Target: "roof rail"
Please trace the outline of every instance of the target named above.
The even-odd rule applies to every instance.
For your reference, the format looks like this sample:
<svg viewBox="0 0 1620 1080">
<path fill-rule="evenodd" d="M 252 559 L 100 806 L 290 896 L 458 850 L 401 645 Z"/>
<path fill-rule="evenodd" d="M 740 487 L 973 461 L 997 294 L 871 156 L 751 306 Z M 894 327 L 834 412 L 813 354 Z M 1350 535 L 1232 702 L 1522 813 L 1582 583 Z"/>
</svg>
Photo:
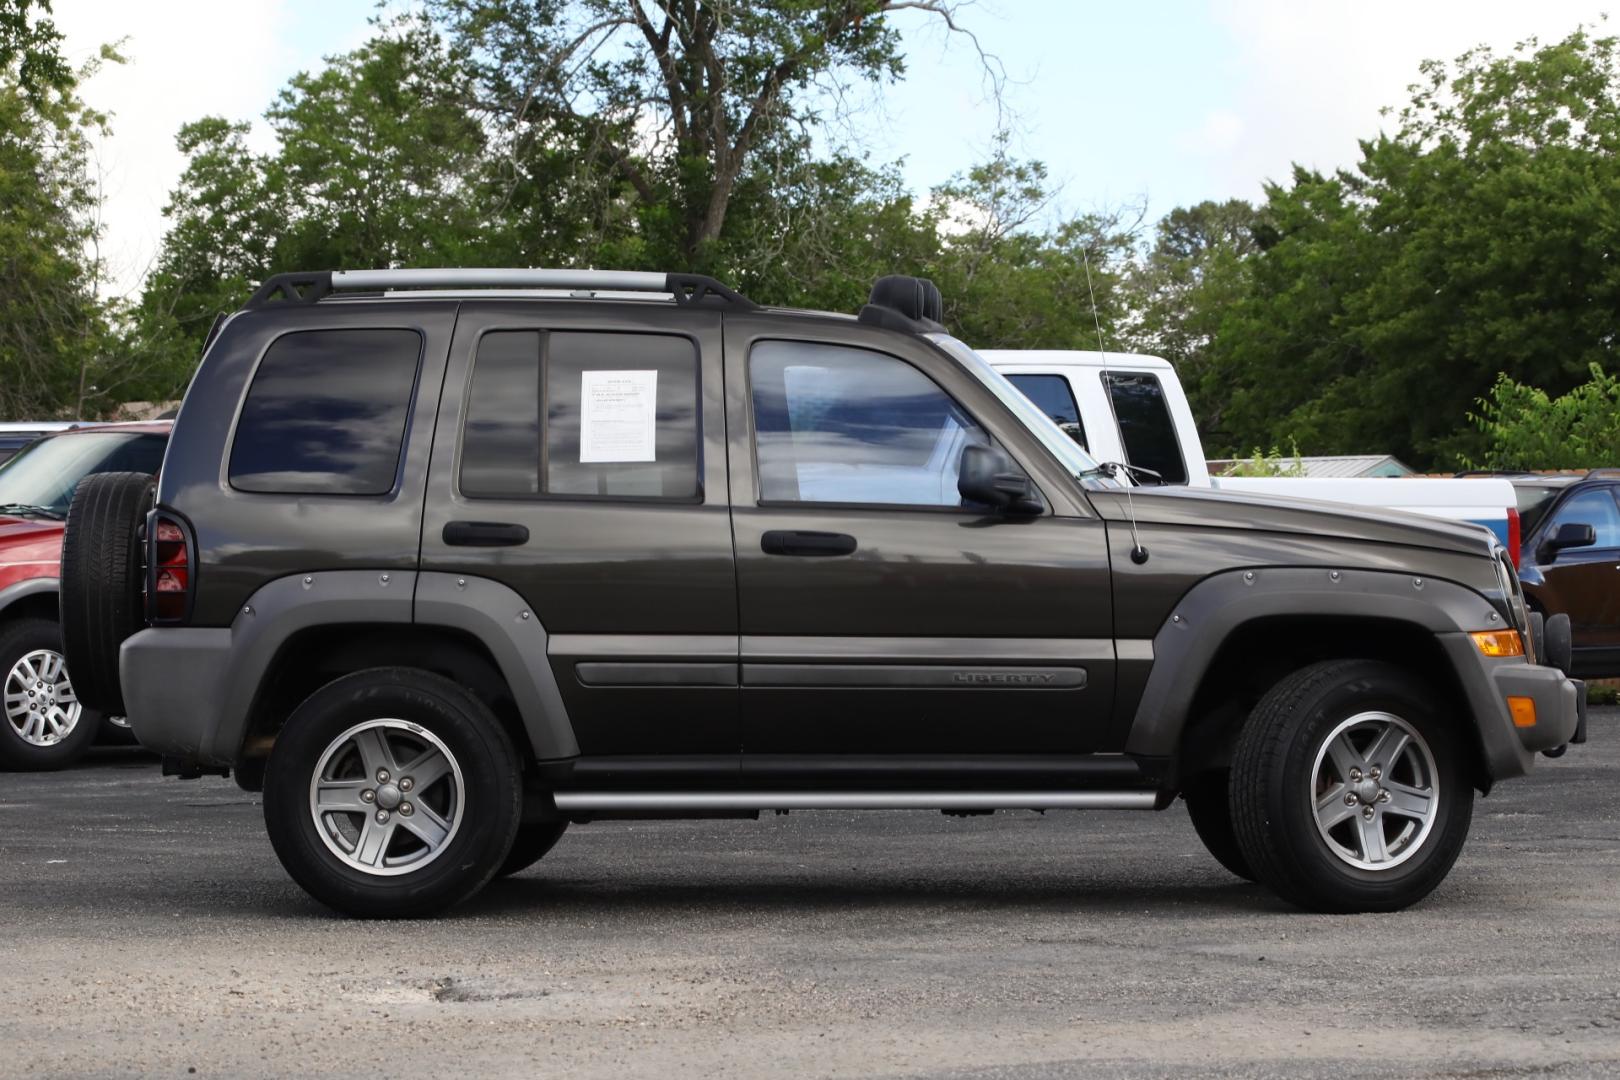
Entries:
<svg viewBox="0 0 1620 1080">
<path fill-rule="evenodd" d="M 418 289 L 551 289 L 588 291 L 639 292 L 669 294 L 679 306 L 714 304 L 751 309 L 758 305 L 711 277 L 697 274 L 627 271 L 522 268 L 453 268 L 445 269 L 392 269 L 332 271 L 276 274 L 264 281 L 245 304 L 250 309 L 281 303 L 312 304 L 338 292 L 376 292 Z"/>
</svg>

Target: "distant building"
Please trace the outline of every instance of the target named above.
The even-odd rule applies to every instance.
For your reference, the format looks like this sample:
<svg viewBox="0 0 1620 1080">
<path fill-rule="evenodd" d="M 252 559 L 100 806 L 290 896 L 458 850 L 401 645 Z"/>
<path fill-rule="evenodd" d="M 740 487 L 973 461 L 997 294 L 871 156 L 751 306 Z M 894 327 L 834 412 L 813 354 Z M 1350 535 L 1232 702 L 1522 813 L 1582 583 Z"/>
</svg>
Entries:
<svg viewBox="0 0 1620 1080">
<path fill-rule="evenodd" d="M 1285 470 L 1297 464 L 1303 468 L 1303 475 L 1312 478 L 1355 478 L 1402 477 L 1414 475 L 1414 470 L 1393 456 L 1385 455 L 1353 455 L 1284 457 L 1277 463 Z M 1248 459 L 1216 459 L 1207 462 L 1209 473 L 1214 476 L 1227 475 L 1234 467 L 1247 463 Z"/>
</svg>

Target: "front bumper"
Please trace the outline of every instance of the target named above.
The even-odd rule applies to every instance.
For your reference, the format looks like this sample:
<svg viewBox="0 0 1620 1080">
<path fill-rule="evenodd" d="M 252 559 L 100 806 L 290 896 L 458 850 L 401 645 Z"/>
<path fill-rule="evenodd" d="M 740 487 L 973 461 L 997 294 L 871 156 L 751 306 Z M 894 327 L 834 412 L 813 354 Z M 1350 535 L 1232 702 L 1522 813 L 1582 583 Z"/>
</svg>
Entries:
<svg viewBox="0 0 1620 1080">
<path fill-rule="evenodd" d="M 1481 654 L 1467 633 L 1439 635 L 1457 673 L 1475 721 L 1486 771 L 1493 781 L 1527 774 L 1537 752 L 1554 749 L 1575 740 L 1584 710 L 1584 685 L 1556 668 L 1528 663 L 1519 658 L 1489 658 Z M 1509 705 L 1509 698 L 1528 698 L 1534 705 L 1534 724 L 1517 725 Z"/>
</svg>

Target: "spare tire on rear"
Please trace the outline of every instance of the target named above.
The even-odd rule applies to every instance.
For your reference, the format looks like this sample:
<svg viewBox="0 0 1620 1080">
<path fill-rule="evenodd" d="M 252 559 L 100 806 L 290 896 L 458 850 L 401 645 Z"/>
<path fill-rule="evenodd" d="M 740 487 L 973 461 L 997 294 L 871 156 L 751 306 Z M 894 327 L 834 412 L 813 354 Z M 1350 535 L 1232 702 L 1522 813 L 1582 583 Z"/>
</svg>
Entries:
<svg viewBox="0 0 1620 1080">
<path fill-rule="evenodd" d="M 126 715 L 119 677 L 119 652 L 122 642 L 144 626 L 141 533 L 146 514 L 153 504 L 155 480 L 151 475 L 129 472 L 111 472 L 89 475 L 78 484 L 66 521 L 59 585 L 61 631 L 67 667 L 79 700 L 88 707 L 112 715 Z"/>
</svg>

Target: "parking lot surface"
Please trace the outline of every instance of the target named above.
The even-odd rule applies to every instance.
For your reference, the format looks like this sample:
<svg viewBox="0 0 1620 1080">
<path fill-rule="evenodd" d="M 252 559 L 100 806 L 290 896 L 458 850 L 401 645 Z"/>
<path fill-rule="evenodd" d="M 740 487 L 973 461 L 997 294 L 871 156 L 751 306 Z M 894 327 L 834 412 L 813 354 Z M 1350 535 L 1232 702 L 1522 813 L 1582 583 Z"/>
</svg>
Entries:
<svg viewBox="0 0 1620 1080">
<path fill-rule="evenodd" d="M 103 750 L 67 774 L 0 774 L 0 1075 L 397 1075 L 1054 1077 L 1084 1075 L 1576 1077 L 1620 1074 L 1620 710 L 1595 710 L 1592 742 L 1476 803 L 1472 838 L 1446 884 L 1422 906 L 1397 915 L 1336 917 L 1302 914 L 1227 874 L 1202 850 L 1184 813 L 1009 813 L 962 819 L 930 813 L 798 813 L 749 821 L 611 823 L 576 826 L 542 863 L 436 922 L 366 923 L 333 917 L 285 877 L 264 836 L 258 799 L 223 780 L 164 780 L 146 755 Z"/>
</svg>

